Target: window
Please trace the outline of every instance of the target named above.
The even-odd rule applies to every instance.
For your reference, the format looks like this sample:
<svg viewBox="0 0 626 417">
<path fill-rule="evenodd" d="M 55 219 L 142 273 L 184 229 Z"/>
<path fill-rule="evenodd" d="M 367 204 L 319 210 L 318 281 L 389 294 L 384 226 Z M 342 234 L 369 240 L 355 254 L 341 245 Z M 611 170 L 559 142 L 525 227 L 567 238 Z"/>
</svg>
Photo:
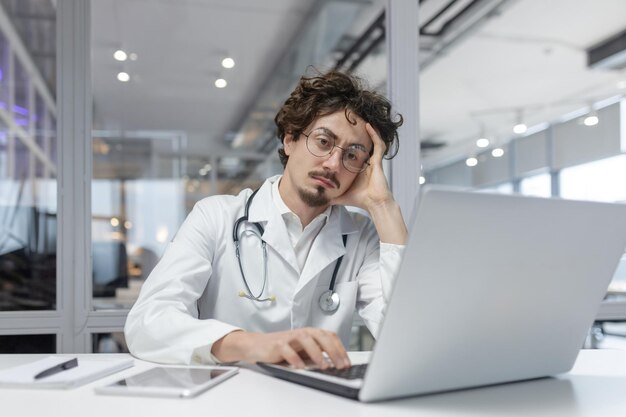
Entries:
<svg viewBox="0 0 626 417">
<path fill-rule="evenodd" d="M 569 199 L 585 200 L 605 202 L 617 202 L 626 203 L 626 188 L 625 184 L 626 172 L 626 154 L 617 156 L 588 163 L 563 169 L 560 174 L 560 183 L 561 197 Z M 623 293 L 626 286 L 626 253 L 620 261 L 609 288 L 609 295 L 613 294 L 623 297 Z M 605 348 L 611 345 L 604 344 Z"/>
<path fill-rule="evenodd" d="M 56 304 L 56 153 L 53 149 L 55 144 L 55 103 L 52 98 L 54 86 L 45 81 L 54 81 L 56 48 L 53 41 L 55 37 L 55 11 L 49 1 L 40 1 L 3 2 L 2 7 L 10 20 L 0 25 L 0 311 L 53 310 Z M 22 55 L 15 52 L 24 49 L 28 52 Z"/>
<path fill-rule="evenodd" d="M 551 177 L 549 173 L 545 173 L 523 178 L 520 182 L 520 194 L 528 196 L 545 197 L 551 197 Z"/>
<path fill-rule="evenodd" d="M 561 197 L 569 199 L 609 202 L 626 202 L 626 188 L 625 184 L 626 172 L 626 154 L 617 156 L 563 169 L 560 174 L 560 193 Z"/>
<path fill-rule="evenodd" d="M 478 189 L 477 191 L 504 194 L 512 194 L 513 192 L 513 187 L 512 183 L 506 182 L 508 183 L 504 183 L 488 187 Z"/>
</svg>

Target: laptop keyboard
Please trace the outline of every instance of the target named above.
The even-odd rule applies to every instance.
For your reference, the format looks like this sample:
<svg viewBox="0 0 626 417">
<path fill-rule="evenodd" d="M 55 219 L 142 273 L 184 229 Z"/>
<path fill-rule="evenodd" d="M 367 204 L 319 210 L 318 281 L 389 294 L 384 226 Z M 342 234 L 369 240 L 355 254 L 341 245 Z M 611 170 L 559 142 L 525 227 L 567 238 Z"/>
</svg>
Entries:
<svg viewBox="0 0 626 417">
<path fill-rule="evenodd" d="M 324 370 L 320 369 L 311 369 L 311 371 L 316 372 L 327 375 L 351 380 L 356 379 L 363 379 L 367 368 L 367 364 L 360 364 L 358 365 L 354 365 L 348 368 L 341 369 L 333 368 L 329 368 Z"/>
</svg>

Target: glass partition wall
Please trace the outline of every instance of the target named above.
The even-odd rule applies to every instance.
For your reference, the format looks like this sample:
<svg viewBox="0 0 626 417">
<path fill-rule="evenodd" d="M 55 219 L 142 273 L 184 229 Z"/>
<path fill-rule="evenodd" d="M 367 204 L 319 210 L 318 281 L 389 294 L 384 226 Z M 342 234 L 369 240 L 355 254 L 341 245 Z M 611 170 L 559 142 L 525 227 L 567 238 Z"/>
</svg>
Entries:
<svg viewBox="0 0 626 417">
<path fill-rule="evenodd" d="M 56 348 L 56 336 L 59 325 L 54 319 L 57 307 L 57 185 L 55 76 L 56 64 L 56 11 L 51 1 L 17 1 L 1 0 L 0 5 L 0 324 L 0 352 L 54 352 Z"/>
</svg>

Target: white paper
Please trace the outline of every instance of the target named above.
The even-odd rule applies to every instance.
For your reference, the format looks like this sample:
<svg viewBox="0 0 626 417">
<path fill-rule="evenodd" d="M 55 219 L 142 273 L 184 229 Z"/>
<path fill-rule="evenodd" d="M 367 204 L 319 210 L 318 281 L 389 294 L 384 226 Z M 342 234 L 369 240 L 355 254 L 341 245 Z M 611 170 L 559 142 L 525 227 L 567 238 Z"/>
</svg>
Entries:
<svg viewBox="0 0 626 417">
<path fill-rule="evenodd" d="M 132 358 L 105 358 L 99 359 L 91 357 L 89 358 L 78 358 L 78 366 L 67 370 L 62 371 L 50 376 L 38 379 L 33 378 L 39 373 L 54 366 L 72 359 L 72 357 L 54 355 L 30 363 L 3 370 L 0 370 L 0 387 L 22 387 L 45 388 L 70 388 L 85 384 L 134 365 Z"/>
</svg>

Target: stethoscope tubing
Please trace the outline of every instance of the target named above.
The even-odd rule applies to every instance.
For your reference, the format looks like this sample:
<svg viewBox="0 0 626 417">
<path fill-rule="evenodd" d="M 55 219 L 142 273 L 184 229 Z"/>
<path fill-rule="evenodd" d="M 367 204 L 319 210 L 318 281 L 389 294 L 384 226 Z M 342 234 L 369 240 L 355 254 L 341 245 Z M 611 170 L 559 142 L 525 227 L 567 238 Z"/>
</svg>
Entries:
<svg viewBox="0 0 626 417">
<path fill-rule="evenodd" d="M 237 219 L 233 226 L 233 241 L 235 245 L 235 253 L 246 292 L 240 292 L 240 296 L 257 302 L 274 301 L 276 297 L 272 296 L 265 298 L 261 298 L 267 284 L 267 275 L 268 259 L 266 243 L 262 237 L 265 230 L 259 222 L 251 222 L 256 228 L 258 233 L 252 231 L 262 242 L 264 270 L 263 277 L 263 285 L 258 295 L 254 295 L 246 279 L 241 260 L 240 241 L 238 231 L 242 223 L 248 221 L 249 215 L 249 211 L 252 201 L 259 189 L 257 189 L 251 194 L 246 203 L 244 210 L 244 215 Z M 339 294 L 334 291 L 337 274 L 343 259 L 343 254 L 335 264 L 332 277 L 330 282 L 329 289 L 322 294 L 319 300 L 320 307 L 324 312 L 333 313 L 338 309 L 340 302 Z M 344 247 L 346 246 L 347 238 L 347 234 L 342 235 Z"/>
</svg>

